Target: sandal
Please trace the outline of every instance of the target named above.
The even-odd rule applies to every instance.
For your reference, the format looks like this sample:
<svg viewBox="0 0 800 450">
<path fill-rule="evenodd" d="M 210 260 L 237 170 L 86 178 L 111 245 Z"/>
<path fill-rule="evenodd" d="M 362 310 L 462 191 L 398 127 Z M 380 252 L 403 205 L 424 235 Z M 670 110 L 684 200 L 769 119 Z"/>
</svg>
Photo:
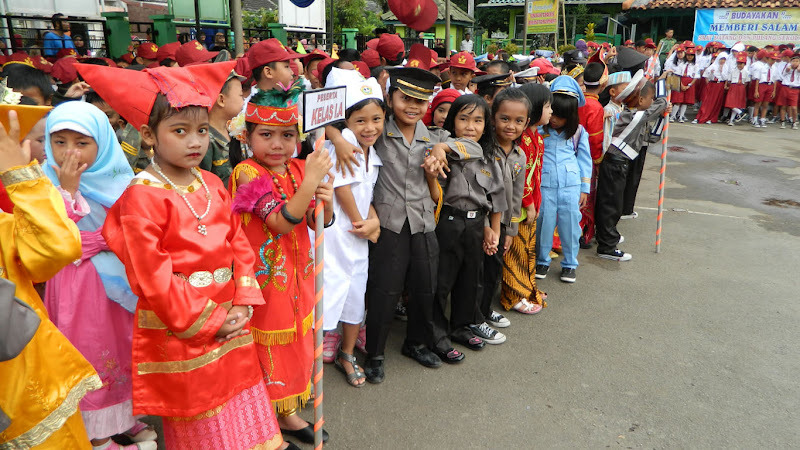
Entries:
<svg viewBox="0 0 800 450">
<path fill-rule="evenodd" d="M 356 388 L 360 388 L 364 386 L 365 382 L 360 384 L 356 383 L 359 380 L 366 380 L 366 375 L 359 366 L 356 359 L 352 354 L 347 354 L 340 349 L 334 363 L 336 368 L 346 375 L 346 379 L 347 383 Z M 340 360 L 346 361 L 352 365 L 353 373 L 347 373 L 347 372 Z"/>
<path fill-rule="evenodd" d="M 342 337 L 340 334 L 334 331 L 330 331 L 325 334 L 323 340 L 323 363 L 331 363 L 334 361 L 336 354 L 336 349 L 339 347 Z"/>
<path fill-rule="evenodd" d="M 521 313 L 530 315 L 539 313 L 542 310 L 542 306 L 534 303 L 530 303 L 528 300 L 523 298 L 513 306 L 514 310 Z"/>
</svg>

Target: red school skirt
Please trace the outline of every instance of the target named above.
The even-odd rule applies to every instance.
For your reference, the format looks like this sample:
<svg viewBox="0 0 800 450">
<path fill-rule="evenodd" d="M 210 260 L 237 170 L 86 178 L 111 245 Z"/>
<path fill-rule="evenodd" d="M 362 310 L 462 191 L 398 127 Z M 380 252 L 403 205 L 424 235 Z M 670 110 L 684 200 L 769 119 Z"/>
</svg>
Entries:
<svg viewBox="0 0 800 450">
<path fill-rule="evenodd" d="M 701 77 L 697 81 L 694 86 L 695 88 L 695 97 L 696 101 L 704 102 L 705 89 L 707 85 L 706 79 Z"/>
<path fill-rule="evenodd" d="M 705 88 L 705 96 L 702 102 L 701 107 L 696 117 L 697 121 L 702 124 L 707 122 L 716 123 L 718 122 L 718 117 L 723 106 L 725 97 L 724 82 L 713 81 L 707 84 Z"/>
<path fill-rule="evenodd" d="M 756 102 L 767 103 L 773 103 L 775 99 L 772 93 L 775 87 L 773 83 L 759 83 L 759 95 L 757 96 L 753 95 Z"/>
<path fill-rule="evenodd" d="M 745 84 L 737 83 L 731 83 L 726 96 L 724 107 L 727 108 L 735 108 L 744 109 L 747 104 L 747 94 L 746 92 L 747 88 Z"/>
</svg>

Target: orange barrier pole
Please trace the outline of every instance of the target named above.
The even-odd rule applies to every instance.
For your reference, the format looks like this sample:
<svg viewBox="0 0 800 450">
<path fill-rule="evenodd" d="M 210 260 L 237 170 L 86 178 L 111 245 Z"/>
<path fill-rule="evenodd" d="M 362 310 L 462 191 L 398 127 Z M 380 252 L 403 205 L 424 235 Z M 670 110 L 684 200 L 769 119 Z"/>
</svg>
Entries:
<svg viewBox="0 0 800 450">
<path fill-rule="evenodd" d="M 320 450 L 323 446 L 322 432 L 324 423 L 323 404 L 323 292 L 324 240 L 324 206 L 322 201 L 316 200 L 314 213 L 316 222 L 315 233 L 315 296 L 314 329 L 315 359 L 313 380 L 314 386 L 314 448 Z M 324 132 L 321 137 L 315 142 L 315 151 L 324 151 L 323 146 L 325 138 Z"/>
<path fill-rule="evenodd" d="M 662 224 L 663 214 L 663 204 L 665 193 L 665 175 L 667 150 L 669 122 L 668 112 L 666 110 L 664 114 L 665 124 L 663 134 L 660 173 L 659 191 L 657 209 L 657 224 L 655 249 L 656 253 L 660 253 L 661 243 Z M 671 90 L 666 97 L 669 104 L 671 97 Z"/>
</svg>

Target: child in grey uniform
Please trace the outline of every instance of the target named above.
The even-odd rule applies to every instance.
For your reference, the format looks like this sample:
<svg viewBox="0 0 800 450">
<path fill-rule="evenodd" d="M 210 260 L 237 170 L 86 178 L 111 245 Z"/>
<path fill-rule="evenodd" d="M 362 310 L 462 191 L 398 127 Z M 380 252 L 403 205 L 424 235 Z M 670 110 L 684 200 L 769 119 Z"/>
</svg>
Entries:
<svg viewBox="0 0 800 450">
<path fill-rule="evenodd" d="M 483 242 L 486 238 L 497 240 L 500 233 L 500 222 L 502 214 L 507 208 L 501 169 L 493 153 L 493 133 L 490 122 L 490 111 L 488 103 L 478 95 L 471 94 L 462 96 L 455 100 L 442 128 L 457 138 L 465 138 L 484 144 L 474 153 L 452 152 L 448 154 L 450 173 L 442 180 L 443 195 L 441 211 L 436 229 L 436 233 L 440 249 L 439 259 L 438 282 L 434 307 L 434 350 L 444 362 L 455 363 L 464 360 L 464 355 L 452 347 L 451 339 L 474 350 L 480 350 L 486 344 L 469 329 L 483 291 Z M 451 296 L 451 312 L 449 321 L 445 313 L 448 296 Z M 487 215 L 491 218 L 489 227 L 484 226 Z"/>
</svg>

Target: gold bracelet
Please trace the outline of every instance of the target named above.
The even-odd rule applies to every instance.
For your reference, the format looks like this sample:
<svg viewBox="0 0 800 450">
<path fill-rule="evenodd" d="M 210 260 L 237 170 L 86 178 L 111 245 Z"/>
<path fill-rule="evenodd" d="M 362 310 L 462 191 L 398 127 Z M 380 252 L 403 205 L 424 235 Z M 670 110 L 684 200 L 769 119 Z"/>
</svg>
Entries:
<svg viewBox="0 0 800 450">
<path fill-rule="evenodd" d="M 0 173 L 0 181 L 2 181 L 3 185 L 7 187 L 19 183 L 45 177 L 45 175 L 40 165 L 35 160 L 29 164 L 24 166 L 16 166 L 9 169 L 4 172 Z"/>
</svg>

